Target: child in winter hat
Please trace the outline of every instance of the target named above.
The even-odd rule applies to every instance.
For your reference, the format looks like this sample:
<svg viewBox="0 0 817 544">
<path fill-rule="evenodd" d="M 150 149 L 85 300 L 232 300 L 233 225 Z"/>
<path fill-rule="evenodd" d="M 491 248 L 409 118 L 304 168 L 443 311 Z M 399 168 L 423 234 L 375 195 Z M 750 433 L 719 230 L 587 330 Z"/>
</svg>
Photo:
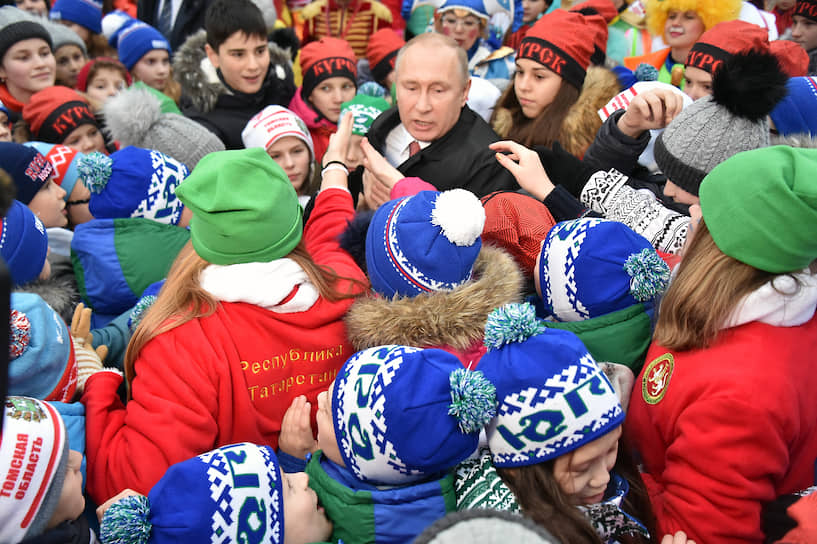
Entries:
<svg viewBox="0 0 817 544">
<path fill-rule="evenodd" d="M 85 34 L 91 33 L 99 35 L 102 31 L 102 3 L 95 0 L 57 0 L 54 4 L 49 14 L 50 19 L 62 22 L 72 28 L 80 27 L 81 29 L 85 29 Z"/>
<path fill-rule="evenodd" d="M 101 521 L 100 536 L 103 543 L 159 544 L 177 542 L 242 542 L 251 534 L 255 542 L 304 544 L 326 540 L 331 532 L 331 524 L 317 503 L 315 493 L 307 486 L 308 480 L 304 474 L 287 474 L 280 469 L 275 453 L 270 447 L 244 443 L 239 443 L 222 447 L 171 466 L 147 495 L 126 495 L 106 509 Z"/>
<path fill-rule="evenodd" d="M 356 55 L 347 41 L 338 38 L 326 37 L 308 44 L 301 49 L 300 60 L 303 76 L 303 85 L 293 96 L 288 107 L 305 122 L 310 131 L 315 149 L 316 161 L 321 161 L 329 143 L 329 138 L 336 130 L 340 119 L 341 104 L 354 98 L 357 87 L 357 74 Z M 326 90 L 335 87 L 335 92 L 327 94 Z"/>
<path fill-rule="evenodd" d="M 364 157 L 360 143 L 367 134 L 373 121 L 382 113 L 392 107 L 385 99 L 361 94 L 357 94 L 352 100 L 342 103 L 341 116 L 345 116 L 346 112 L 351 112 L 354 120 L 353 129 L 345 162 L 350 171 L 363 164 Z"/>
<path fill-rule="evenodd" d="M 103 110 L 107 132 L 113 140 L 118 141 L 122 147 L 131 146 L 159 151 L 183 163 L 191 171 L 203 157 L 212 152 L 225 150 L 224 144 L 211 132 L 198 123 L 177 113 L 167 113 L 162 110 L 162 104 L 153 89 L 144 88 L 139 84 L 120 92 L 105 103 Z"/>
<path fill-rule="evenodd" d="M 54 86 L 35 93 L 23 108 L 23 120 L 27 123 L 33 139 L 48 143 L 69 145 L 85 153 L 93 151 L 106 152 L 105 143 L 95 116 L 86 99 L 74 91 L 62 86 Z"/>
<path fill-rule="evenodd" d="M 406 41 L 390 28 L 383 28 L 370 35 L 368 42 L 366 52 L 366 58 L 369 64 L 369 69 L 375 82 L 385 88 L 387 92 L 391 89 L 393 82 L 393 76 L 397 54 L 400 49 L 405 45 Z"/>
<path fill-rule="evenodd" d="M 8 266 L 13 285 L 24 285 L 39 278 L 44 279 L 50 276 L 50 265 L 46 259 L 48 252 L 48 238 L 45 228 L 40 220 L 22 203 L 15 200 L 0 223 L 0 255 Z"/>
<path fill-rule="evenodd" d="M 85 156 L 79 162 L 80 175 L 91 191 L 90 212 L 95 218 L 113 218 L 142 217 L 167 224 L 187 226 L 191 215 L 176 195 L 176 189 L 189 174 L 187 167 L 173 158 L 158 151 L 129 146 L 114 153 L 109 157 L 99 153 L 92 153 Z"/>
<path fill-rule="evenodd" d="M 637 373 L 642 365 L 652 336 L 652 325 L 657 309 L 657 299 L 669 285 L 670 269 L 647 240 L 622 223 L 596 218 L 582 218 L 559 223 L 547 234 L 536 262 L 535 280 L 547 326 L 571 331 L 579 337 L 596 360 L 625 364 Z"/>
<path fill-rule="evenodd" d="M 422 191 L 413 196 L 392 200 L 382 205 L 375 213 L 368 228 L 366 239 L 366 264 L 373 291 L 385 297 L 404 296 L 411 297 L 428 292 L 454 289 L 471 278 L 473 266 L 482 246 L 480 237 L 485 221 L 485 212 L 476 196 L 462 188 L 443 192 Z"/>
<path fill-rule="evenodd" d="M 581 541 L 578 535 L 596 532 L 604 543 L 628 535 L 639 541 L 648 541 L 650 535 L 638 518 L 649 519 L 649 512 L 634 512 L 627 501 L 630 485 L 617 471 L 623 461 L 617 454 L 624 413 L 612 386 L 580 340 L 571 332 L 547 328 L 536 320 L 533 306 L 513 304 L 498 308 L 489 316 L 484 340 L 489 349 L 480 365 L 488 380 L 495 385 L 499 405 L 496 416 L 487 427 L 488 444 L 493 462 L 502 478 L 514 493 L 525 514 L 550 530 L 563 542 Z M 563 518 L 572 522 L 566 525 L 555 523 Z M 537 482 L 533 487 L 522 482 Z M 576 507 L 585 515 L 577 515 Z M 599 463 L 606 468 L 598 471 Z"/>
<path fill-rule="evenodd" d="M 807 53 L 810 59 L 809 64 L 808 75 L 817 75 L 817 36 L 815 36 L 814 25 L 817 21 L 817 1 L 813 0 L 797 0 L 792 16 L 793 25 L 792 30 L 791 39 L 800 45 Z"/>
<path fill-rule="evenodd" d="M 86 94 L 95 110 L 109 98 L 132 84 L 132 79 L 129 72 L 119 60 L 108 57 L 98 57 L 87 62 L 82 68 L 78 75 L 76 89 Z"/>
<path fill-rule="evenodd" d="M 769 146 L 769 126 L 767 117 L 774 107 L 785 95 L 787 79 L 773 53 L 752 50 L 735 54 L 723 61 L 713 76 L 712 95 L 701 98 L 683 110 L 666 128 L 656 141 L 654 150 L 656 162 L 667 178 L 664 194 L 678 202 L 686 204 L 697 204 L 699 187 L 704 177 L 717 165 L 738 152 Z"/>
<path fill-rule="evenodd" d="M 0 492 L 0 542 L 19 542 L 25 539 L 39 536 L 63 522 L 75 520 L 80 517 L 85 507 L 85 501 L 82 491 L 82 476 L 79 470 L 81 459 L 79 452 L 69 451 L 68 436 L 63 420 L 52 405 L 29 397 L 10 396 L 5 399 L 3 410 L 3 431 L 0 440 L 0 469 L 5 476 L 4 486 Z"/>
<path fill-rule="evenodd" d="M 90 326 L 90 311 L 79 305 L 70 332 L 64 321 L 39 295 L 31 293 L 13 293 L 11 297 L 10 337 L 9 394 L 23 395 L 49 401 L 72 402 L 76 393 L 82 393 L 87 379 L 94 371 L 102 368 L 101 358 L 107 353 L 107 347 L 98 353 L 94 351 L 88 338 Z"/>
<path fill-rule="evenodd" d="M 245 148 L 262 148 L 282 167 L 296 191 L 300 204 L 304 207 L 320 185 L 320 176 L 316 175 L 317 170 L 313 141 L 305 122 L 289 109 L 276 105 L 269 105 L 249 120 L 241 134 Z"/>
<path fill-rule="evenodd" d="M 62 24 L 49 21 L 41 21 L 43 25 L 52 37 L 56 67 L 56 84 L 72 88 L 76 87 L 78 74 L 88 59 L 88 54 L 85 42 L 75 31 Z"/>
<path fill-rule="evenodd" d="M 75 226 L 93 219 L 89 211 L 90 192 L 84 183 L 79 177 L 78 162 L 85 155 L 73 148 L 59 144 L 50 144 L 36 141 L 32 141 L 24 144 L 37 150 L 50 162 L 54 169 L 53 182 L 65 191 L 64 200 L 70 225 Z"/>
<path fill-rule="evenodd" d="M 786 83 L 788 93 L 775 107 L 769 115 L 770 120 L 778 134 L 782 136 L 799 135 L 817 136 L 817 78 L 810 76 L 792 78 Z"/>
<path fill-rule="evenodd" d="M 493 386 L 479 372 L 464 369 L 458 359 L 442 350 L 389 345 L 366 349 L 357 353 L 346 362 L 328 391 L 318 396 L 318 447 L 323 449 L 310 459 L 307 469 L 311 482 L 335 527 L 332 538 L 349 542 L 410 541 L 429 524 L 452 509 L 452 477 L 445 473 L 477 450 L 479 433 L 495 412 L 496 402 Z M 371 509 L 379 511 L 382 505 L 384 516 L 371 527 L 361 528 L 361 516 L 371 517 Z M 411 523 L 390 527 L 395 517 L 408 515 L 412 517 Z M 366 491 L 372 493 L 361 501 L 353 499 Z M 350 513 L 349 505 L 356 502 L 359 507 Z"/>
<path fill-rule="evenodd" d="M 38 150 L 15 143 L 7 142 L 0 142 L 0 167 L 11 176 L 16 188 L 15 198 L 24 204 L 29 204 L 37 194 L 53 177 L 55 172 L 52 165 Z"/>
</svg>

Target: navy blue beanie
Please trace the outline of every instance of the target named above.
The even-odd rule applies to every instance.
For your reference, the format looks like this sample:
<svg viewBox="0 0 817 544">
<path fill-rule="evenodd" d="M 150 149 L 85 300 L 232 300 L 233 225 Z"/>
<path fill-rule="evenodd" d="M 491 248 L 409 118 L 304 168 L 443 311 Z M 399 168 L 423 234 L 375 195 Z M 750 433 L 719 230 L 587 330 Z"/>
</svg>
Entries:
<svg viewBox="0 0 817 544">
<path fill-rule="evenodd" d="M 39 277 L 46 259 L 48 247 L 48 239 L 46 231 L 40 220 L 25 205 L 15 200 L 0 224 L 0 254 L 7 264 L 14 285 L 23 285 Z"/>
<path fill-rule="evenodd" d="M 12 177 L 16 188 L 16 199 L 27 205 L 42 187 L 55 172 L 51 163 L 36 149 L 20 144 L 8 142 L 0 142 L 0 167 Z"/>
</svg>

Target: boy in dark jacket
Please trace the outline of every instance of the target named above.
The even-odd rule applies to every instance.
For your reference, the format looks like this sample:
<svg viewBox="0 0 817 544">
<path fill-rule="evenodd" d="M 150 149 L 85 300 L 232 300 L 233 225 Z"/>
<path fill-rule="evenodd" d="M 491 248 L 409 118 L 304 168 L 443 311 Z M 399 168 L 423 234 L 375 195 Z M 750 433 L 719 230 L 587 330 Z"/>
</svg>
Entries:
<svg viewBox="0 0 817 544">
<path fill-rule="evenodd" d="M 247 122 L 264 107 L 271 104 L 287 105 L 295 92 L 292 70 L 288 55 L 274 45 L 267 44 L 266 27 L 261 10 L 250 0 L 217 0 L 208 8 L 205 20 L 205 30 L 191 36 L 176 54 L 174 68 L 182 86 L 181 110 L 186 116 L 198 122 L 216 134 L 228 149 L 244 149 L 240 134 Z"/>
</svg>

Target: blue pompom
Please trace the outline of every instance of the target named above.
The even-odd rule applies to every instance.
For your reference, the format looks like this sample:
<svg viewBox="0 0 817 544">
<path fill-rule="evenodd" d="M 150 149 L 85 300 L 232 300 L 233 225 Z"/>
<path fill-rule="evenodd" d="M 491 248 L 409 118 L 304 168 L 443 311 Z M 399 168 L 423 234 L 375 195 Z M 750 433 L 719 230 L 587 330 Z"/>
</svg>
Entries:
<svg viewBox="0 0 817 544">
<path fill-rule="evenodd" d="M 100 538 L 103 544 L 147 544 L 151 533 L 152 526 L 149 520 L 150 508 L 147 497 L 141 495 L 125 497 L 112 505 L 106 511 L 100 525 Z"/>
<path fill-rule="evenodd" d="M 635 76 L 638 81 L 657 81 L 659 76 L 659 71 L 653 66 L 646 63 L 642 63 L 638 65 L 635 71 Z"/>
<path fill-rule="evenodd" d="M 449 380 L 451 391 L 451 403 L 448 413 L 457 419 L 460 431 L 466 434 L 478 433 L 496 414 L 497 403 L 495 386 L 485 378 L 481 371 L 470 371 L 461 367 L 450 374 Z"/>
<path fill-rule="evenodd" d="M 128 321 L 128 327 L 131 333 L 135 332 L 136 329 L 147 311 L 156 301 L 157 297 L 153 295 L 146 295 L 141 298 L 134 307 L 131 312 Z"/>
<path fill-rule="evenodd" d="M 631 255 L 624 264 L 624 269 L 630 276 L 630 291 L 634 298 L 642 302 L 649 300 L 665 290 L 670 280 L 670 270 L 665 261 L 652 249 L 644 248 L 639 252 Z"/>
<path fill-rule="evenodd" d="M 493 310 L 488 317 L 485 329 L 484 344 L 488 349 L 496 349 L 506 344 L 514 342 L 522 342 L 535 335 L 540 334 L 546 330 L 545 325 L 537 319 L 534 307 L 529 304 L 512 303 Z"/>
<path fill-rule="evenodd" d="M 79 160 L 78 165 L 79 178 L 83 180 L 85 184 L 93 194 L 100 194 L 105 188 L 111 176 L 113 160 L 99 152 L 93 152 L 86 155 Z"/>
<path fill-rule="evenodd" d="M 358 95 L 365 95 L 380 98 L 385 98 L 387 94 L 387 90 L 385 88 L 373 81 L 368 81 L 370 82 L 366 82 L 360 86 L 357 92 Z"/>
</svg>

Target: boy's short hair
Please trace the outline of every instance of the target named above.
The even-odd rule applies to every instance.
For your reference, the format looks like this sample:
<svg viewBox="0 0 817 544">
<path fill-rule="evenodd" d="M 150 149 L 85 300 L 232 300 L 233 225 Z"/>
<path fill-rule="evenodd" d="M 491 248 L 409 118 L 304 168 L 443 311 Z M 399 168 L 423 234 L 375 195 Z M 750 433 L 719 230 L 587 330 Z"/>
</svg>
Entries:
<svg viewBox="0 0 817 544">
<path fill-rule="evenodd" d="M 218 47 L 237 31 L 250 36 L 258 36 L 266 40 L 267 36 L 266 24 L 259 7 L 250 0 L 217 0 L 208 7 L 205 17 L 205 28 L 207 36 L 207 42 L 218 54 Z"/>
</svg>

